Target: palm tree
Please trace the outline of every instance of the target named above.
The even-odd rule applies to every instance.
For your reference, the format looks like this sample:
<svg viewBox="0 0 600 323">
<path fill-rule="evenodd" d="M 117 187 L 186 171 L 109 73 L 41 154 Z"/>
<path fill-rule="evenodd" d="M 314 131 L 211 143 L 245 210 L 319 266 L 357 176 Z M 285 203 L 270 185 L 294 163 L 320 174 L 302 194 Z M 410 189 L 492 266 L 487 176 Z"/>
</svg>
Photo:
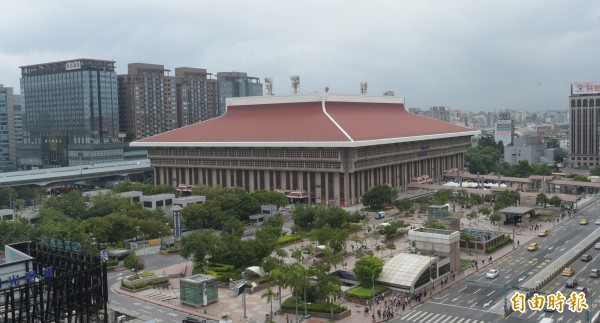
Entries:
<svg viewBox="0 0 600 323">
<path fill-rule="evenodd" d="M 278 285 L 279 305 L 280 310 L 282 307 L 282 287 L 285 288 L 289 286 L 288 281 L 288 277 L 285 273 L 285 269 L 288 267 L 283 266 L 285 267 L 279 267 L 272 270 L 269 274 L 269 280 L 274 283 Z"/>
<path fill-rule="evenodd" d="M 339 278 L 326 273 L 323 275 L 319 275 L 318 286 L 319 294 L 324 296 L 327 300 L 330 306 L 331 314 L 331 320 L 335 319 L 334 318 L 333 313 L 333 309 L 335 302 L 343 296 L 343 293 L 341 289 L 341 282 Z"/>
<path fill-rule="evenodd" d="M 272 322 L 273 322 L 273 307 L 272 302 L 275 295 L 276 295 L 271 288 L 272 287 L 268 287 L 267 290 L 267 292 L 262 295 L 261 294 L 261 298 L 265 298 L 268 300 L 266 301 L 270 303 L 270 317 L 269 321 Z"/>
<path fill-rule="evenodd" d="M 297 263 L 301 263 L 302 257 L 303 259 L 302 249 L 298 248 L 297 248 L 292 251 L 292 256 L 295 260 L 296 258 Z"/>
<path fill-rule="evenodd" d="M 275 254 L 279 259 L 280 257 L 280 265 L 283 265 L 284 263 L 284 259 L 288 257 L 289 256 L 288 252 L 284 249 L 283 248 L 279 248 L 275 250 Z"/>
<path fill-rule="evenodd" d="M 310 283 L 308 270 L 300 264 L 293 264 L 287 274 L 289 275 L 287 279 L 289 286 L 291 286 L 295 296 L 296 296 L 296 315 L 298 315 L 298 296 L 302 291 L 304 294 L 304 310 L 307 315 L 307 307 L 306 296 L 308 287 Z"/>
</svg>

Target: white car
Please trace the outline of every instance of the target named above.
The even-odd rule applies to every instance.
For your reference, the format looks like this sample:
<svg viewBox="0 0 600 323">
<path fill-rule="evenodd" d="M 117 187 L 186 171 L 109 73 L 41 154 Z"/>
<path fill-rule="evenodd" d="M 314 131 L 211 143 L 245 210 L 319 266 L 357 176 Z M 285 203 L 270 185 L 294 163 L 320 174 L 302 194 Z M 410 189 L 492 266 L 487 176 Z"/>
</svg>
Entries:
<svg viewBox="0 0 600 323">
<path fill-rule="evenodd" d="M 598 219 L 595 221 L 595 225 L 600 225 L 600 219 Z"/>
<path fill-rule="evenodd" d="M 600 243 L 596 243 L 594 246 L 594 249 L 600 249 Z"/>
<path fill-rule="evenodd" d="M 499 276 L 499 271 L 495 269 L 490 269 L 486 274 L 486 278 L 493 279 Z"/>
</svg>

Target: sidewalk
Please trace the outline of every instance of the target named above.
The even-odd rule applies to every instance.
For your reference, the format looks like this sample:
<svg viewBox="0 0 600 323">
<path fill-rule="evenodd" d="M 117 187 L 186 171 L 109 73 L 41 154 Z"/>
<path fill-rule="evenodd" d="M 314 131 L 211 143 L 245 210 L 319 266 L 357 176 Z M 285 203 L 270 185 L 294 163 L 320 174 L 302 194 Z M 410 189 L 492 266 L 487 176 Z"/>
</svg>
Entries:
<svg viewBox="0 0 600 323">
<path fill-rule="evenodd" d="M 229 289 L 219 288 L 219 301 L 214 304 L 208 305 L 205 314 L 203 308 L 196 308 L 179 304 L 179 278 L 170 278 L 171 288 L 164 292 L 177 297 L 167 301 L 161 301 L 148 296 L 155 289 L 135 293 L 120 289 L 120 282 L 112 286 L 115 292 L 193 315 L 216 321 L 223 315 L 229 315 L 236 322 L 264 322 L 271 309 L 271 305 L 266 299 L 261 297 L 267 290 L 263 290 L 252 294 L 246 294 L 246 313 L 247 319 L 243 319 L 244 313 L 241 295 L 236 298 L 229 297 Z M 410 303 L 405 312 L 434 297 L 444 290 L 480 271 L 484 271 L 493 266 L 495 262 L 514 250 L 510 244 L 492 254 L 493 260 L 490 264 L 487 260 L 483 266 L 479 261 L 478 270 L 467 268 L 461 274 L 457 274 L 455 280 L 451 279 L 442 287 L 436 284 L 436 288 L 418 303 L 414 302 Z M 352 303 L 344 303 L 352 312 L 352 316 L 340 321 L 346 323 L 363 323 L 372 319 L 363 313 L 364 305 Z M 511 225 L 493 225 L 486 219 L 477 219 L 473 221 L 472 227 L 497 231 L 512 235 L 513 229 Z M 185 272 L 188 278 L 192 273 L 192 262 L 185 262 L 155 271 L 161 274 L 168 275 L 177 274 Z M 539 231 L 531 230 L 527 227 L 515 230 L 515 240 L 519 240 L 519 248 L 525 248 L 530 240 L 537 236 Z M 378 256 L 383 258 L 384 262 L 390 259 L 392 255 L 406 249 L 408 245 L 405 237 L 395 241 L 396 249 L 380 252 L 372 251 Z M 426 217 L 415 217 L 397 218 L 417 227 L 421 227 Z M 354 256 L 347 257 L 342 265 L 338 265 L 337 269 L 352 270 L 356 260 Z M 289 317 L 290 322 L 295 320 L 295 315 L 290 314 L 274 315 L 274 321 L 280 323 L 286 322 L 286 316 Z M 310 242 L 304 241 L 283 248 L 289 253 L 296 248 L 310 244 Z M 484 255 L 475 253 L 471 255 L 463 251 L 460 259 L 472 259 L 477 260 Z M 368 249 L 373 250 L 378 242 L 373 237 L 364 242 Z M 324 322 L 328 319 L 312 318 L 307 320 L 308 323 Z M 464 217 L 461 221 L 461 228 L 469 227 L 469 220 Z M 272 306 L 274 313 L 279 307 L 279 300 L 274 300 Z M 544 222 L 541 229 L 547 228 L 552 229 L 553 223 Z M 349 241 L 346 248 L 348 252 L 354 251 L 351 246 L 354 242 Z M 290 290 L 282 290 L 283 299 L 290 295 Z M 580 207 L 589 201 L 581 200 Z M 299 308 L 299 315 L 303 315 L 303 308 Z M 401 307 L 398 315 L 402 314 Z M 363 231 L 356 234 L 362 235 Z"/>
</svg>

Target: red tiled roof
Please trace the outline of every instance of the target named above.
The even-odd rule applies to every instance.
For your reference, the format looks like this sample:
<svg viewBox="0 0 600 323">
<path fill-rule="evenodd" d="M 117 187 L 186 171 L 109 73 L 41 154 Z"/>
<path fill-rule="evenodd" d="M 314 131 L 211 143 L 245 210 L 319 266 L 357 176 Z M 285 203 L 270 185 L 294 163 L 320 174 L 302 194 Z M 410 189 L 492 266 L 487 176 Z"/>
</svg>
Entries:
<svg viewBox="0 0 600 323">
<path fill-rule="evenodd" d="M 326 102 L 326 110 L 351 137 L 356 141 L 408 137 L 459 132 L 472 131 L 470 129 L 434 119 L 410 113 L 405 110 L 403 104 L 377 103 L 335 102 Z"/>
<path fill-rule="evenodd" d="M 283 105 L 275 105 L 271 104 L 259 105 L 230 106 L 223 116 L 164 133 L 141 140 L 141 142 L 269 142 L 336 141 L 343 141 L 347 140 L 343 133 L 322 113 L 321 102 L 309 102 L 305 103 L 291 103 Z"/>
<path fill-rule="evenodd" d="M 287 143 L 300 145 L 314 143 L 349 144 L 362 141 L 403 138 L 417 136 L 463 133 L 468 136 L 473 130 L 437 120 L 409 113 L 404 108 L 403 99 L 380 99 L 384 102 L 375 102 L 378 98 L 369 97 L 365 98 L 346 96 L 341 100 L 329 97 L 324 98 L 324 110 L 322 98 L 314 95 L 308 98 L 302 97 L 265 97 L 241 98 L 229 103 L 227 111 L 223 116 L 140 140 L 132 144 L 133 146 L 182 145 L 212 145 L 211 143 L 247 144 L 260 143 Z"/>
</svg>

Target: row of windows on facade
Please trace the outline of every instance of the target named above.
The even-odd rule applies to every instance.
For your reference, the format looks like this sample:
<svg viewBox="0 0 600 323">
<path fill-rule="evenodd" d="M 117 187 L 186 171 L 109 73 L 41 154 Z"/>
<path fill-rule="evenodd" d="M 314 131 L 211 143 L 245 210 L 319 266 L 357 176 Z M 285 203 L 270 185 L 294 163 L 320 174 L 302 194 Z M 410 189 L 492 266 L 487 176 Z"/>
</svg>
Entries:
<svg viewBox="0 0 600 323">
<path fill-rule="evenodd" d="M 184 165 L 207 166 L 219 166 L 242 167 L 282 168 L 286 168 L 299 169 L 303 168 L 320 169 L 338 169 L 342 166 L 340 162 L 310 162 L 288 161 L 266 161 L 244 160 L 202 160 L 168 159 L 151 159 L 158 165 Z"/>
<path fill-rule="evenodd" d="M 405 153 L 407 150 L 412 151 L 419 150 L 423 150 L 423 146 L 428 148 L 425 150 L 434 149 L 440 147 L 445 147 L 450 145 L 465 144 L 470 144 L 470 138 L 466 138 L 452 138 L 440 140 L 435 140 L 418 142 L 402 143 L 378 146 L 366 147 L 359 149 L 357 154 L 359 158 L 360 157 L 389 154 L 396 153 Z"/>
<path fill-rule="evenodd" d="M 600 98 L 595 98 L 597 99 L 590 98 L 592 99 L 576 99 L 578 100 L 572 99 L 571 102 L 571 107 L 600 107 Z"/>
<path fill-rule="evenodd" d="M 337 149 L 252 149 L 235 149 L 195 148 L 173 148 L 171 149 L 161 149 L 151 152 L 154 154 L 160 156 L 197 156 L 232 157 L 265 157 L 298 158 L 339 158 L 339 153 Z"/>
</svg>

